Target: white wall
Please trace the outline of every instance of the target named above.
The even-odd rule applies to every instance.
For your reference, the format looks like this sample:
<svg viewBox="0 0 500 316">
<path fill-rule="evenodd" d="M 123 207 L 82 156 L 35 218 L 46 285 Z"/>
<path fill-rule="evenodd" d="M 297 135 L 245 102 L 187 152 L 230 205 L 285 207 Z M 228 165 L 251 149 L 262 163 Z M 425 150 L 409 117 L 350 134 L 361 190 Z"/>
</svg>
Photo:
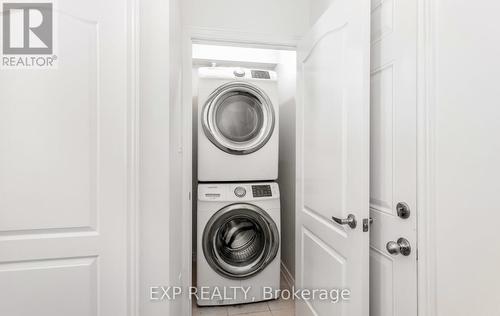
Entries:
<svg viewBox="0 0 500 316">
<path fill-rule="evenodd" d="M 280 54 L 280 60 L 276 68 L 278 78 L 280 107 L 279 116 L 280 114 L 279 163 L 279 177 L 278 182 L 280 187 L 281 197 L 281 232 L 282 241 L 281 254 L 282 262 L 290 274 L 293 279 L 295 275 L 295 186 L 296 182 L 295 175 L 295 144 L 296 96 L 296 53 L 292 51 L 282 51 Z"/>
<path fill-rule="evenodd" d="M 310 0 L 309 3 L 309 25 L 313 25 L 326 10 L 334 0 Z"/>
<path fill-rule="evenodd" d="M 280 57 L 280 51 L 266 49 L 246 47 L 224 46 L 218 45 L 196 44 L 192 44 L 192 55 L 193 61 L 196 65 L 211 66 L 212 61 L 218 65 L 223 66 L 241 66 L 248 65 L 254 67 L 264 67 L 267 69 L 270 65 L 274 68 L 279 61 Z"/>
<path fill-rule="evenodd" d="M 488 316 L 500 314 L 500 228 L 500 80 L 500 29 L 498 17 L 500 2 L 483 0 L 473 1 L 440 0 L 438 4 L 437 27 L 437 56 L 436 161 L 436 192 L 437 282 L 437 310 L 439 316 Z"/>
<path fill-rule="evenodd" d="M 141 148 L 140 161 L 141 165 L 140 176 L 140 270 L 139 299 L 141 316 L 180 315 L 181 299 L 174 302 L 153 302 L 149 300 L 149 287 L 154 286 L 180 285 L 179 275 L 182 267 L 182 247 L 180 218 L 182 218 L 181 197 L 179 193 L 181 178 L 179 173 L 181 162 L 179 148 L 181 139 L 179 126 L 180 98 L 180 23 L 179 0 L 162 1 L 158 0 L 140 0 L 140 7 L 140 118 L 140 144 Z"/>
<path fill-rule="evenodd" d="M 181 0 L 170 0 L 170 28 L 169 32 L 170 40 L 170 53 L 169 57 L 170 75 L 169 89 L 170 105 L 170 140 L 170 206 L 169 210 L 170 220 L 170 231 L 169 235 L 170 251 L 170 286 L 183 286 L 182 278 L 191 277 L 183 274 L 187 273 L 184 265 L 184 247 L 189 247 L 189 243 L 183 240 L 183 229 L 182 225 L 184 216 L 186 216 L 183 211 L 183 187 L 182 183 L 183 163 L 182 148 L 184 135 L 182 128 L 183 124 L 182 97 L 182 43 Z M 170 315 L 182 315 L 183 299 L 178 299 L 171 302 Z"/>
<path fill-rule="evenodd" d="M 231 30 L 246 33 L 279 35 L 287 38 L 300 36 L 304 31 L 308 22 L 308 0 L 255 0 L 251 1 L 237 0 L 184 0 L 185 23 L 189 26 L 199 28 L 212 28 L 226 30 Z"/>
<path fill-rule="evenodd" d="M 210 1 L 202 0 L 185 0 L 184 5 L 185 18 L 184 21 L 189 27 L 215 29 L 265 35 L 282 36 L 285 38 L 300 38 L 308 28 L 308 26 L 313 25 L 334 0 L 275 0 L 271 1 L 263 0 L 246 1 L 240 0 L 214 0 Z"/>
</svg>

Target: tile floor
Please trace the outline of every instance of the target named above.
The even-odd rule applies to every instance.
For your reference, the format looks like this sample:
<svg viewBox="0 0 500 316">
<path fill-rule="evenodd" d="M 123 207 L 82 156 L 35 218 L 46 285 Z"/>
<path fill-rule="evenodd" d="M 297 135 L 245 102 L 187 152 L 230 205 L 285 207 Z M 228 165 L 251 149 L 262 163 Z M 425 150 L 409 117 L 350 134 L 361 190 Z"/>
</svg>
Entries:
<svg viewBox="0 0 500 316">
<path fill-rule="evenodd" d="M 230 316 L 234 315 L 249 316 L 295 316 L 294 303 L 292 300 L 287 300 L 279 299 L 270 301 L 237 305 L 214 307 L 198 307 L 194 301 L 193 304 L 193 316 Z M 282 276 L 281 281 L 281 289 L 288 288 L 289 286 Z"/>
</svg>

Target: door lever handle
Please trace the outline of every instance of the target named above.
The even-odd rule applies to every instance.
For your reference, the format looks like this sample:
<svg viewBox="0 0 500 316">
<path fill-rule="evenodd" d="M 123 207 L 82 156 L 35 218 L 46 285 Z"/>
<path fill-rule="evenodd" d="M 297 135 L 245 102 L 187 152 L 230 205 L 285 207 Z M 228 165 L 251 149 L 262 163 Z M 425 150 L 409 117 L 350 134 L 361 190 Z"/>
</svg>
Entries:
<svg viewBox="0 0 500 316">
<path fill-rule="evenodd" d="M 357 222 L 355 217 L 353 214 L 349 214 L 347 218 L 343 219 L 342 219 L 332 216 L 332 220 L 341 225 L 347 225 L 352 229 L 356 228 L 357 224 Z"/>
</svg>

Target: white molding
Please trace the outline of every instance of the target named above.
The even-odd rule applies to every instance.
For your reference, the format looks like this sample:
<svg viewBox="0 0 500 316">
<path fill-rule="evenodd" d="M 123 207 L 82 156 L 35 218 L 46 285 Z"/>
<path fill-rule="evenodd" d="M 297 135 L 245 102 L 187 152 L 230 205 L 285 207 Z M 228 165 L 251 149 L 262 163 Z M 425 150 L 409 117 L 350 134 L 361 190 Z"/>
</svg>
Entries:
<svg viewBox="0 0 500 316">
<path fill-rule="evenodd" d="M 127 62 L 128 107 L 127 110 L 127 145 L 128 149 L 127 156 L 127 191 L 128 195 L 127 206 L 127 242 L 128 248 L 127 287 L 127 316 L 139 316 L 139 222 L 139 194 L 140 190 L 139 183 L 140 176 L 139 167 L 140 148 L 139 139 L 139 117 L 140 104 L 139 81 L 139 0 L 127 0 L 127 39 L 128 43 Z"/>
<path fill-rule="evenodd" d="M 213 44 L 217 43 L 223 45 L 231 45 L 238 44 L 242 46 L 259 48 L 295 50 L 300 37 L 296 36 L 283 36 L 279 34 L 266 34 L 225 29 L 204 27 L 186 27 L 189 36 L 193 43 L 209 43 Z"/>
<path fill-rule="evenodd" d="M 289 288 L 291 288 L 295 286 L 295 280 L 293 276 L 288 268 L 282 260 L 281 263 L 281 273 Z"/>
<path fill-rule="evenodd" d="M 419 16 L 418 21 L 418 87 L 417 124 L 417 185 L 418 229 L 418 316 L 437 316 L 436 289 L 436 246 L 435 221 L 436 217 L 435 196 L 435 183 L 436 169 L 435 146 L 436 132 L 435 125 L 436 97 L 435 93 L 437 84 L 436 75 L 436 35 L 437 3 L 433 0 L 419 0 L 418 5 Z"/>
<path fill-rule="evenodd" d="M 192 110 L 192 63 L 191 59 L 192 53 L 192 39 L 189 32 L 184 32 L 182 38 L 182 97 L 181 101 L 182 105 L 182 132 L 183 138 L 182 147 L 182 159 L 183 163 L 182 182 L 183 188 L 182 192 L 183 196 L 183 217 L 182 221 L 183 231 L 183 258 L 182 285 L 184 289 L 192 286 L 192 261 L 193 257 L 192 240 L 192 200 L 197 198 L 193 194 L 192 189 L 193 185 L 192 178 Z M 183 301 L 183 315 L 188 316 L 192 316 L 192 309 L 191 300 L 187 299 Z"/>
</svg>

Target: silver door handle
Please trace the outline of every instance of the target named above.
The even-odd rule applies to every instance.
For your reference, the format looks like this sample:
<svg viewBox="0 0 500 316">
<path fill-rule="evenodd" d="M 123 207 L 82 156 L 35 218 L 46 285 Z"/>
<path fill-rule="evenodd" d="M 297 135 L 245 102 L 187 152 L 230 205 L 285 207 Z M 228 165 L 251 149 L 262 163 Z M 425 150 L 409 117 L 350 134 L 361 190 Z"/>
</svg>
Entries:
<svg viewBox="0 0 500 316">
<path fill-rule="evenodd" d="M 346 219 L 342 219 L 332 216 L 332 219 L 337 223 L 341 225 L 347 225 L 352 229 L 356 228 L 357 222 L 355 217 L 353 214 L 349 214 L 347 218 Z"/>
<path fill-rule="evenodd" d="M 409 256 L 411 252 L 411 248 L 410 244 L 408 240 L 404 238 L 400 238 L 396 241 L 398 242 L 392 241 L 391 241 L 386 244 L 386 248 L 389 253 L 393 255 L 396 255 L 401 254 L 405 256 Z"/>
</svg>

